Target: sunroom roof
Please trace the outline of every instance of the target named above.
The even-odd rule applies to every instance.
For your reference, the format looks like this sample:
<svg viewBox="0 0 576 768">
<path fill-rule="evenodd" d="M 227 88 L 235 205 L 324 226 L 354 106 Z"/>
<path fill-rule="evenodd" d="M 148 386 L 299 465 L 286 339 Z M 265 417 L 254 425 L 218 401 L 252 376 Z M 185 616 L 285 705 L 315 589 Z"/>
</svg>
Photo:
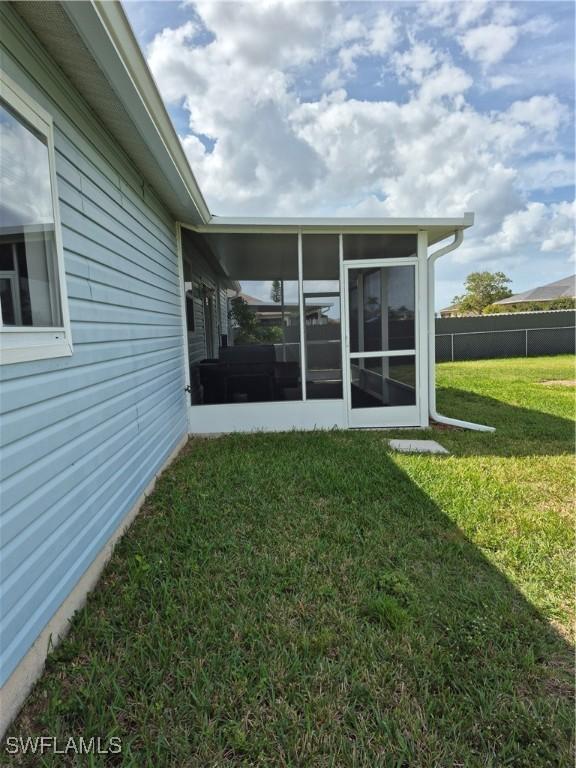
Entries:
<svg viewBox="0 0 576 768">
<path fill-rule="evenodd" d="M 297 232 L 307 235 L 317 234 L 313 241 L 334 238 L 337 233 L 354 236 L 354 248 L 365 254 L 362 258 L 371 258 L 383 249 L 398 257 L 416 255 L 416 234 L 420 231 L 428 232 L 428 243 L 433 245 L 473 224 L 473 214 L 466 214 L 460 218 L 427 219 L 421 218 L 286 218 L 269 218 L 265 217 L 235 218 L 212 217 L 209 223 L 204 225 L 183 225 L 183 252 L 188 253 L 190 248 L 199 250 L 212 266 L 226 278 L 233 281 L 241 278 L 245 280 L 274 279 L 293 280 L 298 279 L 297 261 L 298 257 Z M 334 246 L 320 242 L 307 244 L 309 279 L 325 279 L 332 263 L 329 256 Z M 338 270 L 331 278 L 338 279 Z M 319 273 L 317 277 L 312 274 L 315 270 Z M 377 239 L 370 235 L 381 235 Z"/>
<path fill-rule="evenodd" d="M 432 245 L 452 235 L 457 231 L 471 227 L 474 222 L 474 213 L 467 212 L 462 217 L 424 218 L 408 217 L 404 218 L 300 217 L 226 217 L 212 216 L 207 224 L 190 227 L 197 231 L 205 234 L 214 233 L 267 233 L 275 232 L 279 233 L 314 232 L 354 232 L 392 234 L 407 234 L 425 230 L 428 234 L 428 242 Z"/>
</svg>

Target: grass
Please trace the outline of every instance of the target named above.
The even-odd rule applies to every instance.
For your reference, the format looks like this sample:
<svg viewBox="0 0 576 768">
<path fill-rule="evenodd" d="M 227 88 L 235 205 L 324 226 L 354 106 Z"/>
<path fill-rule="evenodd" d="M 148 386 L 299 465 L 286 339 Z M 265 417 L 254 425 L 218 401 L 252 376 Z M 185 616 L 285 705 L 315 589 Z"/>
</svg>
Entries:
<svg viewBox="0 0 576 768">
<path fill-rule="evenodd" d="M 11 734 L 121 736 L 123 756 L 21 758 L 19 765 L 221 766 L 526 767 L 570 765 L 572 721 L 571 641 L 572 537 L 569 519 L 573 496 L 573 389 L 539 382 L 574 379 L 574 358 L 565 357 L 439 365 L 439 407 L 445 413 L 494 424 L 496 435 L 449 430 L 432 434 L 453 453 L 450 457 L 390 453 L 385 440 L 392 434 L 372 431 L 240 436 L 193 441 L 163 478 L 119 547 L 85 609 L 77 613 L 69 637 L 56 649 Z"/>
</svg>

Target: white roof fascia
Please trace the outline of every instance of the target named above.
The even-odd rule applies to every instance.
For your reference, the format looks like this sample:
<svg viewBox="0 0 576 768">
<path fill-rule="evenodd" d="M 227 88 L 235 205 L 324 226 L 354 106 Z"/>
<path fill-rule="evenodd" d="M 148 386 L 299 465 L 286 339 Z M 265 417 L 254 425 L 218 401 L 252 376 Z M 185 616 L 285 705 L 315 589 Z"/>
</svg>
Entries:
<svg viewBox="0 0 576 768">
<path fill-rule="evenodd" d="M 409 234 L 421 231 L 441 232 L 446 231 L 446 237 L 458 230 L 465 229 L 474 224 L 474 213 L 466 212 L 463 217 L 447 218 L 374 218 L 332 217 L 322 218 L 300 217 L 223 217 L 213 216 L 207 224 L 196 225 L 181 223 L 183 227 L 202 233 L 265 232 L 295 232 L 299 231 L 338 232 L 345 230 L 358 232 L 403 233 Z"/>
<path fill-rule="evenodd" d="M 115 91 L 140 133 L 181 199 L 183 205 L 193 205 L 201 221 L 209 222 L 211 215 L 149 69 L 120 3 L 90 0 L 86 2 L 63 2 L 62 6 L 100 68 Z"/>
</svg>

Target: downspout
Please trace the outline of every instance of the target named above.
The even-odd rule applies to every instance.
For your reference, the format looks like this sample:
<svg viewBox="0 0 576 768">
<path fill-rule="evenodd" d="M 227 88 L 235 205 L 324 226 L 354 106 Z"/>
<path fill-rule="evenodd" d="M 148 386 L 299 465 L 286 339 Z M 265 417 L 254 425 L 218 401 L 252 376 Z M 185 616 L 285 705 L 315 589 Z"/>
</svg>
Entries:
<svg viewBox="0 0 576 768">
<path fill-rule="evenodd" d="M 429 388 L 429 409 L 430 417 L 438 423 L 477 431 L 492 432 L 496 431 L 494 427 L 443 416 L 436 411 L 436 365 L 435 361 L 436 345 L 435 314 L 435 296 L 434 265 L 437 259 L 458 248 L 463 241 L 463 230 L 457 230 L 453 242 L 437 250 L 428 257 L 428 314 L 429 370 L 428 382 Z"/>
</svg>

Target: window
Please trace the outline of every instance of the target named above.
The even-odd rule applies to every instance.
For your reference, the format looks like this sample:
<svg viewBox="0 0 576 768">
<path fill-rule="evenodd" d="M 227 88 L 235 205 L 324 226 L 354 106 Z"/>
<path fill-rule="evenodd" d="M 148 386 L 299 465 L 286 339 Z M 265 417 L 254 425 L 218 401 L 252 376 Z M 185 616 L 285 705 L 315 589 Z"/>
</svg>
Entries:
<svg viewBox="0 0 576 768">
<path fill-rule="evenodd" d="M 228 332 L 224 344 L 218 347 L 213 342 L 217 338 L 213 319 L 216 315 L 217 296 L 211 291 L 204 291 L 203 301 L 206 342 L 206 357 L 191 368 L 191 377 L 199 386 L 193 386 L 192 405 L 235 403 L 281 402 L 302 399 L 300 334 L 301 330 L 298 270 L 298 239 L 296 234 L 253 234 L 235 233 L 227 236 L 222 257 L 231 286 L 227 290 L 225 311 L 228 317 Z M 204 241 L 216 252 L 221 241 L 220 236 L 207 234 Z"/>
<path fill-rule="evenodd" d="M 1 87 L 0 98 L 0 309 L 2 345 L 1 362 L 10 363 L 72 354 L 69 324 L 62 288 L 63 264 L 55 183 L 51 118 L 1 72 Z"/>
</svg>

